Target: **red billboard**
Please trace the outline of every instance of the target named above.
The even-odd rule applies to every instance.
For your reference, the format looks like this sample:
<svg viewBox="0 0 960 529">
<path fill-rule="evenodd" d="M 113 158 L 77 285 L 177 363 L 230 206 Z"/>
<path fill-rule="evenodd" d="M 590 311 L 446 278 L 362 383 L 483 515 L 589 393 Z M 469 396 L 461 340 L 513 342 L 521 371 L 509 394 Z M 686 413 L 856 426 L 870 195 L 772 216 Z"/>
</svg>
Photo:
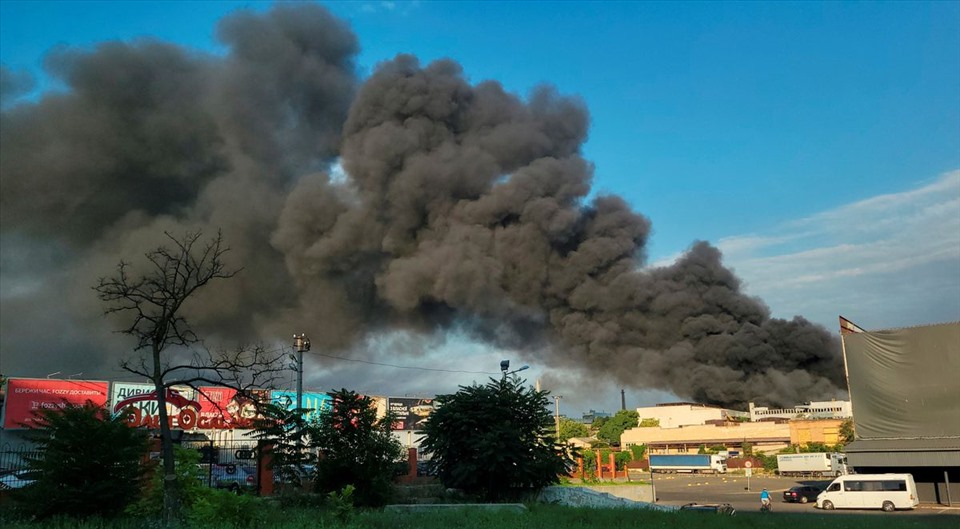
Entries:
<svg viewBox="0 0 960 529">
<path fill-rule="evenodd" d="M 259 416 L 254 398 L 261 403 L 270 402 L 270 392 L 266 390 L 253 390 L 251 399 L 234 389 L 222 387 L 199 387 L 197 394 L 197 400 L 200 404 L 199 418 L 196 428 L 203 429 L 226 429 L 241 428 L 246 429 L 253 428 L 253 421 Z"/>
<path fill-rule="evenodd" d="M 35 413 L 41 410 L 63 408 L 70 405 L 80 406 L 89 401 L 98 406 L 105 406 L 108 398 L 108 382 L 100 381 L 41 379 L 8 379 L 6 397 L 4 404 L 3 425 L 4 429 L 16 429 L 27 428 L 36 422 Z"/>
</svg>

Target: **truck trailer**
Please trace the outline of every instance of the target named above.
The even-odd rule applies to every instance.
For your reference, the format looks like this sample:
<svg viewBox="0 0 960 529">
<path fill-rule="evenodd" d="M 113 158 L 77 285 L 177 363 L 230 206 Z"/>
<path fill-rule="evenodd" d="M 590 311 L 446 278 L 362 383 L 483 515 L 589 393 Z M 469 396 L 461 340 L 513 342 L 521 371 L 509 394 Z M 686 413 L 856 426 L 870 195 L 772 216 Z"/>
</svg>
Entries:
<svg viewBox="0 0 960 529">
<path fill-rule="evenodd" d="M 840 476 L 848 473 L 845 454 L 837 453 L 799 453 L 795 454 L 781 454 L 777 456 L 777 461 L 779 474 L 786 476 Z"/>
<path fill-rule="evenodd" d="M 656 455 L 650 454 L 650 472 L 669 473 L 727 473 L 726 459 L 722 456 L 705 454 L 666 454 Z"/>
</svg>

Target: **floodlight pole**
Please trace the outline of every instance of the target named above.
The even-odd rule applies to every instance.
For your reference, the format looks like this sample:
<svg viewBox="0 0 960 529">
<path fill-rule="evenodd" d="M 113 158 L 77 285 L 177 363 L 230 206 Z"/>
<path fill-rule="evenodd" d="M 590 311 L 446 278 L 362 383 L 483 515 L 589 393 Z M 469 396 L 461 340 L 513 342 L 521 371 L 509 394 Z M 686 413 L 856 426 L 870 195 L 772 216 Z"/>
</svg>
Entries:
<svg viewBox="0 0 960 529">
<path fill-rule="evenodd" d="M 310 340 L 302 333 L 299 335 L 294 335 L 294 340 L 293 345 L 297 352 L 297 395 L 296 408 L 301 409 L 303 405 L 303 353 L 310 350 Z"/>
</svg>

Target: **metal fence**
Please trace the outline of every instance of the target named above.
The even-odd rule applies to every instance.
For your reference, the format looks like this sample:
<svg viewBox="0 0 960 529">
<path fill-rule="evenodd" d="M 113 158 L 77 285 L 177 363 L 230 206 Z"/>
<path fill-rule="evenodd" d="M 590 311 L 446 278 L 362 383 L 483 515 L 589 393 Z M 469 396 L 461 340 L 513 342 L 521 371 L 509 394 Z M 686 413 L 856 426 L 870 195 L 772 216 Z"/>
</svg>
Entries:
<svg viewBox="0 0 960 529">
<path fill-rule="evenodd" d="M 183 441 L 180 445 L 184 448 L 198 451 L 200 455 L 200 469 L 202 482 L 211 487 L 238 492 L 259 493 L 259 470 L 262 466 L 256 441 Z M 44 452 L 28 447 L 13 448 L 7 445 L 0 449 L 0 472 L 23 470 L 28 467 L 27 458 L 42 458 Z"/>
<path fill-rule="evenodd" d="M 18 447 L 20 448 L 13 448 L 8 445 L 0 448 L 0 471 L 21 470 L 27 468 L 27 458 L 32 457 L 37 458 L 43 454 L 39 451 L 31 448 Z"/>
<path fill-rule="evenodd" d="M 239 492 L 259 492 L 259 470 L 261 466 L 259 458 L 260 454 L 256 441 L 214 441 L 183 441 L 180 445 L 184 448 L 198 451 L 200 455 L 200 467 L 203 481 L 211 487 Z"/>
</svg>

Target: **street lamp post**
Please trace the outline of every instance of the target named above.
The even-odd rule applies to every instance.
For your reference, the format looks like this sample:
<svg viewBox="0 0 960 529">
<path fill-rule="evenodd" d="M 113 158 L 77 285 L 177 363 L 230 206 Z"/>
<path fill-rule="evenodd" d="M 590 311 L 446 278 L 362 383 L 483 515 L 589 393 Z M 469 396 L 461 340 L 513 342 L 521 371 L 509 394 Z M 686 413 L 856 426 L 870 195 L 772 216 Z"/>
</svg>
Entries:
<svg viewBox="0 0 960 529">
<path fill-rule="evenodd" d="M 310 350 L 310 340 L 302 333 L 299 335 L 294 335 L 293 345 L 297 352 L 297 401 L 296 408 L 301 409 L 303 405 L 303 352 Z"/>
<path fill-rule="evenodd" d="M 505 381 L 508 376 L 524 370 L 529 369 L 529 365 L 524 365 L 513 371 L 509 371 L 510 361 L 508 360 L 502 360 L 500 363 L 500 368 L 502 372 L 502 380 Z"/>
</svg>

